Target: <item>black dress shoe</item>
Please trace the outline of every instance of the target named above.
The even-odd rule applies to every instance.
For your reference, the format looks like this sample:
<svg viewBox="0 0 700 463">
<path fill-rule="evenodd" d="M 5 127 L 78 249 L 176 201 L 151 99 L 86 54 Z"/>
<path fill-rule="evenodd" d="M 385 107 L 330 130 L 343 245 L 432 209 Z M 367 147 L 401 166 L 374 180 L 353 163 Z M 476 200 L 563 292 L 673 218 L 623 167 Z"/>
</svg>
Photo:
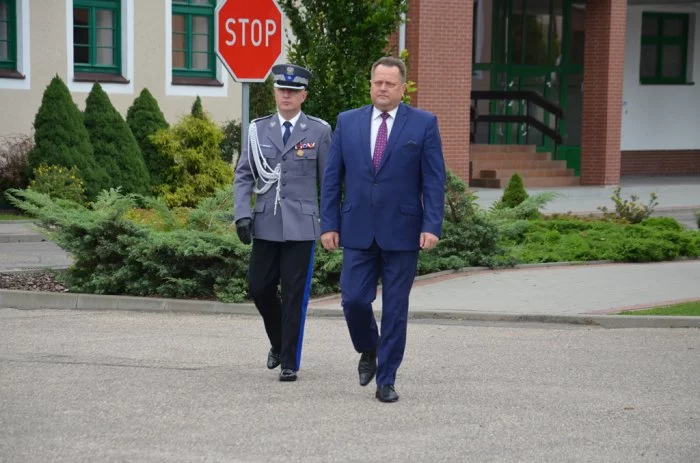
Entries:
<svg viewBox="0 0 700 463">
<path fill-rule="evenodd" d="M 281 373 L 280 372 L 279 380 L 285 382 L 296 381 L 297 379 L 297 375 L 295 371 L 291 369 L 282 368 Z"/>
<path fill-rule="evenodd" d="M 270 369 L 274 369 L 281 364 L 280 354 L 272 349 L 269 350 L 267 361 L 267 368 Z"/>
<path fill-rule="evenodd" d="M 358 366 L 359 377 L 359 381 L 361 386 L 365 386 L 371 382 L 375 375 L 377 370 L 377 358 L 376 349 L 374 351 L 362 353 Z"/>
<path fill-rule="evenodd" d="M 396 402 L 399 398 L 399 397 L 395 390 L 394 385 L 385 385 L 383 386 L 378 386 L 376 392 L 375 396 L 379 401 L 384 402 Z"/>
</svg>

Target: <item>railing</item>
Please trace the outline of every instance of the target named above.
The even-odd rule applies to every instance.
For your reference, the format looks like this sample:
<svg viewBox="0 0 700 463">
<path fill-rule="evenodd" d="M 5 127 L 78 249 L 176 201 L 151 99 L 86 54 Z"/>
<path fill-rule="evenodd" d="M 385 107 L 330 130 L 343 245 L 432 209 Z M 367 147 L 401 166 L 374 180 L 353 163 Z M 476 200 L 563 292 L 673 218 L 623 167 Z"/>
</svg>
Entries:
<svg viewBox="0 0 700 463">
<path fill-rule="evenodd" d="M 547 100 L 540 95 L 532 91 L 516 90 L 507 90 L 505 91 L 471 91 L 472 108 L 470 112 L 472 121 L 470 138 L 474 141 L 477 130 L 477 124 L 483 122 L 490 123 L 509 123 L 524 124 L 527 131 L 532 126 L 554 142 L 553 159 L 557 159 L 559 145 L 563 142 L 559 130 L 560 123 L 564 115 L 562 108 Z M 527 102 L 524 115 L 479 115 L 476 110 L 479 100 L 499 100 L 505 102 L 514 100 Z M 554 128 L 553 128 L 531 115 L 529 109 L 532 104 L 554 116 Z"/>
</svg>

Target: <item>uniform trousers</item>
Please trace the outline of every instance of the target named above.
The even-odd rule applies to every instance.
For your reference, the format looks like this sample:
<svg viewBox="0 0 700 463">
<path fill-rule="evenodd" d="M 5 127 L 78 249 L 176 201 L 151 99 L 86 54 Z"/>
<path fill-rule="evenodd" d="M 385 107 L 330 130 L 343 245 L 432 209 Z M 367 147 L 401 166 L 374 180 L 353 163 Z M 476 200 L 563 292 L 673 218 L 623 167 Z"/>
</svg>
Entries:
<svg viewBox="0 0 700 463">
<path fill-rule="evenodd" d="M 256 307 L 263 319 L 266 332 L 273 350 L 280 353 L 281 365 L 283 369 L 299 370 L 300 341 L 303 336 L 303 328 L 302 311 L 308 301 L 311 278 L 314 247 L 315 241 L 286 241 L 282 242 L 254 239 L 251 252 L 249 271 L 249 290 Z M 281 282 L 281 292 L 277 292 Z"/>
</svg>

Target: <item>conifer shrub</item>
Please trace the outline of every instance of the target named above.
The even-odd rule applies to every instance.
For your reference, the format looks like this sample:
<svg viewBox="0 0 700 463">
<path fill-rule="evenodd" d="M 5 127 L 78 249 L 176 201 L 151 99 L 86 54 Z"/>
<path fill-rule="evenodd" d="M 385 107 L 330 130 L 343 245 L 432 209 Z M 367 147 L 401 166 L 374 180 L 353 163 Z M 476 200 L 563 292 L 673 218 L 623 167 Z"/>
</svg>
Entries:
<svg viewBox="0 0 700 463">
<path fill-rule="evenodd" d="M 196 118 L 201 119 L 205 119 L 205 115 L 201 99 L 199 96 L 197 96 L 192 106 L 191 111 L 191 115 Z"/>
<path fill-rule="evenodd" d="M 205 115 L 203 119 L 188 114 L 169 130 L 160 130 L 151 138 L 160 156 L 168 161 L 172 165 L 164 173 L 164 183 L 154 190 L 170 207 L 179 206 L 194 207 L 203 199 L 214 195 L 216 191 L 231 184 L 233 179 L 233 167 L 221 159 L 220 145 L 224 136 L 222 130 Z"/>
<path fill-rule="evenodd" d="M 519 205 L 529 197 L 525 189 L 522 179 L 518 173 L 514 173 L 511 177 L 497 206 L 497 208 L 512 208 Z"/>
<path fill-rule="evenodd" d="M 126 120 L 141 150 L 147 170 L 149 174 L 151 187 L 155 187 L 163 184 L 163 174 L 171 165 L 168 159 L 161 158 L 149 136 L 155 134 L 158 130 L 167 129 L 169 126 L 157 102 L 148 89 L 144 88 L 128 110 Z"/>
<path fill-rule="evenodd" d="M 86 101 L 86 107 L 84 115 L 85 125 L 88 131 L 96 159 L 105 169 L 110 179 L 110 186 L 114 188 L 119 187 L 126 193 L 148 194 L 150 186 L 149 176 L 137 141 L 125 121 L 113 105 L 99 83 L 95 83 Z"/>
<path fill-rule="evenodd" d="M 29 152 L 27 165 L 28 175 L 31 179 L 32 172 L 42 164 L 63 166 L 69 169 L 74 166 L 85 183 L 86 192 L 88 199 L 94 198 L 100 190 L 108 187 L 109 180 L 103 167 L 95 160 L 93 148 L 90 138 L 83 121 L 83 115 L 73 101 L 68 89 L 60 77 L 55 76 L 44 92 L 41 105 L 35 117 L 34 126 L 34 148 Z"/>
</svg>

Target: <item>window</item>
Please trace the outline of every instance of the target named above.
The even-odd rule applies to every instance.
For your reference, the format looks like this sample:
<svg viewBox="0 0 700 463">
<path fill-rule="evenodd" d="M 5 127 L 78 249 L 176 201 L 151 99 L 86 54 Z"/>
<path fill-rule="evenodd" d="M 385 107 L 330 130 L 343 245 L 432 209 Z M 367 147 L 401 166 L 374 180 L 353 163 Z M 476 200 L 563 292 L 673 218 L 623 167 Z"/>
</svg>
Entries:
<svg viewBox="0 0 700 463">
<path fill-rule="evenodd" d="M 75 73 L 108 74 L 121 75 L 121 55 L 120 40 L 121 36 L 120 23 L 120 12 L 121 8 L 119 0 L 74 0 L 73 6 L 73 59 Z"/>
<path fill-rule="evenodd" d="M 15 0 L 0 0 L 0 69 L 17 70 L 17 61 L 16 54 L 17 46 L 16 23 L 16 9 Z"/>
<path fill-rule="evenodd" d="M 214 43 L 214 17 L 216 0 L 172 0 L 172 63 L 174 82 L 178 83 L 194 83 L 198 80 L 203 81 L 210 81 L 216 78 Z M 187 78 L 195 78 L 194 82 Z"/>
<path fill-rule="evenodd" d="M 644 12 L 642 19 L 642 35 L 640 69 L 640 80 L 642 84 L 687 84 L 686 74 L 687 66 L 689 27 L 689 14 L 651 13 Z"/>
</svg>

